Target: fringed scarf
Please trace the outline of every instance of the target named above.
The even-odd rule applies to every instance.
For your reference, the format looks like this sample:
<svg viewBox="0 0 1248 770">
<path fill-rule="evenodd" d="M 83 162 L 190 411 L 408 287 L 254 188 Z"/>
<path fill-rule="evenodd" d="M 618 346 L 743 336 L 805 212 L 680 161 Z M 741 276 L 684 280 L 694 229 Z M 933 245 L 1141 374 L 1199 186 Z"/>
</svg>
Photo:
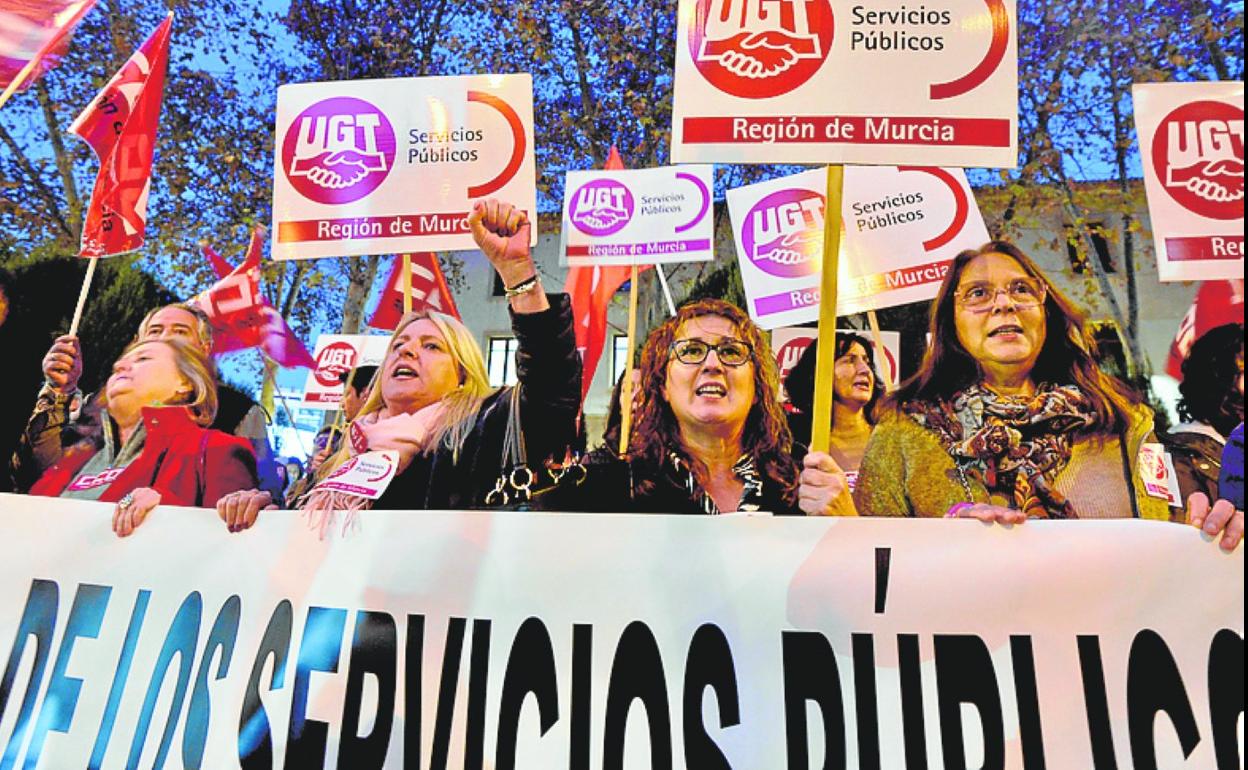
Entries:
<svg viewBox="0 0 1248 770">
<path fill-rule="evenodd" d="M 1079 387 L 1044 384 L 1032 396 L 1000 396 L 981 385 L 975 385 L 957 394 L 947 402 L 913 402 L 902 406 L 903 411 L 921 425 L 934 432 L 955 462 L 971 476 L 981 481 L 989 491 L 1008 497 L 1016 509 L 1023 511 L 1030 517 L 1067 519 L 1077 517 L 1074 505 L 1053 488 L 1053 481 L 1071 459 L 1072 435 L 1095 424 L 1095 414 Z"/>
</svg>

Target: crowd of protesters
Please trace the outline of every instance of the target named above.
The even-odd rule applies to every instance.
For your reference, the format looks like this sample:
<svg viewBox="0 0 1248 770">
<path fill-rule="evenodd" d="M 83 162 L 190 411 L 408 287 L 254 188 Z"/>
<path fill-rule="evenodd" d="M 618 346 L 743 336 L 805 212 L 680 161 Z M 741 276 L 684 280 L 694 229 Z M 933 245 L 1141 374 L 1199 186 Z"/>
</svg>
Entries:
<svg viewBox="0 0 1248 770">
<path fill-rule="evenodd" d="M 411 313 L 398 324 L 380 367 L 360 367 L 344 377 L 343 423 L 321 433 L 307 467 L 273 459 L 258 406 L 216 381 L 210 325 L 193 305 L 170 305 L 149 313 L 98 396 L 76 391 L 83 364 L 77 338 L 60 336 L 43 361 L 45 383 L 10 463 L 12 485 L 34 494 L 114 502 L 114 531 L 127 536 L 161 504 L 215 507 L 231 532 L 249 528 L 264 509 L 301 508 L 319 525 L 369 509 L 501 508 L 690 514 L 766 511 L 781 515 L 961 517 L 1014 526 L 1032 518 L 1071 519 L 1135 518 L 1165 520 L 1199 527 L 1229 551 L 1243 537 L 1243 327 L 1219 327 L 1195 343 L 1183 370 L 1181 424 L 1161 437 L 1167 451 L 1158 455 L 1153 414 L 1139 394 L 1101 369 L 1085 315 L 1014 245 L 996 241 L 956 257 L 931 307 L 929 345 L 917 374 L 885 394 L 869 339 L 852 333 L 836 338 L 830 451 L 807 451 L 815 386 L 813 348 L 784 383 L 794 411 L 782 409 L 780 377 L 761 329 L 735 305 L 716 299 L 688 303 L 647 336 L 633 382 L 629 442 L 621 448 L 619 419 L 610 420 L 602 444 L 587 439 L 580 427 L 581 372 L 568 296 L 544 292 L 529 251 L 529 222 L 517 208 L 491 199 L 477 204 L 469 218 L 473 236 L 505 287 L 517 342 L 517 385 L 492 389 L 476 338 L 459 320 L 436 312 Z M 398 458 L 398 473 L 375 501 L 323 483 L 365 453 L 388 450 Z M 1148 481 L 1157 469 L 1176 478 L 1177 501 Z"/>
</svg>

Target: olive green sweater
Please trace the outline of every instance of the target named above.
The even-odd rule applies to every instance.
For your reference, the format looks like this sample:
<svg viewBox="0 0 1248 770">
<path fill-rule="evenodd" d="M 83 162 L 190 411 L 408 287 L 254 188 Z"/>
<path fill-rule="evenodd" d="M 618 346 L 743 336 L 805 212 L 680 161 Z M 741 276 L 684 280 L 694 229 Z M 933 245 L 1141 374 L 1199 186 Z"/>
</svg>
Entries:
<svg viewBox="0 0 1248 770">
<path fill-rule="evenodd" d="M 953 504 L 969 500 L 954 461 L 941 444 L 937 435 L 905 415 L 893 413 L 882 418 L 868 443 L 854 496 L 859 513 L 864 516 L 943 516 Z M 1152 437 L 1153 414 L 1149 408 L 1137 407 L 1126 434 L 1127 452 L 1118 436 L 1080 438 L 1073 443 L 1070 461 L 1054 480 L 1056 490 L 1072 501 L 1080 519 L 1135 517 L 1166 520 L 1171 516 L 1166 501 L 1148 495 L 1138 472 L 1138 459 L 1142 443 L 1157 440 Z M 967 474 L 966 480 L 971 492 L 970 502 L 986 502 L 1008 506 L 1011 501 L 989 494 L 984 484 Z"/>
</svg>

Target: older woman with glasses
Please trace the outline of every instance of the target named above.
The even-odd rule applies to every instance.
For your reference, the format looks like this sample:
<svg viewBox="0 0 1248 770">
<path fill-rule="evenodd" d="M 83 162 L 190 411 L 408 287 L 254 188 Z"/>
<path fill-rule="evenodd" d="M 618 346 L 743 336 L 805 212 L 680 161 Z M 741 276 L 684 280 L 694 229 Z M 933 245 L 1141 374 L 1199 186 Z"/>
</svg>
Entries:
<svg viewBox="0 0 1248 770">
<path fill-rule="evenodd" d="M 1098 368 L 1083 314 L 1044 277 L 1031 259 L 1010 243 L 994 242 L 956 257 L 932 306 L 931 345 L 917 374 L 882 404 L 886 413 L 868 445 L 854 497 L 861 515 L 968 517 L 1003 523 L 1020 523 L 1029 518 L 1170 518 L 1164 490 L 1144 477 L 1156 470 L 1152 432 L 1153 414 L 1130 389 Z M 1212 509 L 1203 494 L 1189 499 L 1188 520 L 1222 536 L 1222 547 L 1233 548 L 1242 537 L 1243 515 L 1221 502 Z"/>
<path fill-rule="evenodd" d="M 588 465 L 587 480 L 563 506 L 571 509 L 715 515 L 739 511 L 767 511 L 783 514 L 798 514 L 798 467 L 791 455 L 792 439 L 777 397 L 779 376 L 760 329 L 739 308 L 719 300 L 703 300 L 686 305 L 651 333 L 641 353 L 639 386 L 641 394 L 626 457 L 616 458 L 613 446 L 594 454 Z"/>
</svg>

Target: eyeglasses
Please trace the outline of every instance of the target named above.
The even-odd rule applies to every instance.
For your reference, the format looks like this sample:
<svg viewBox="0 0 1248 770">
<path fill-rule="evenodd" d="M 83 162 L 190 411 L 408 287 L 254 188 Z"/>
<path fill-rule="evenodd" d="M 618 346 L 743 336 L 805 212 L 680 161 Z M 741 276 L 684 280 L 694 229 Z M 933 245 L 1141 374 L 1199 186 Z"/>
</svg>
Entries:
<svg viewBox="0 0 1248 770">
<path fill-rule="evenodd" d="M 1032 307 L 1042 305 L 1048 292 L 1044 284 L 1033 280 L 1020 278 L 1012 281 L 1004 287 L 993 287 L 987 284 L 978 283 L 959 290 L 956 296 L 957 303 L 971 312 L 986 312 L 995 304 L 997 295 L 1003 293 L 1016 307 Z"/>
<path fill-rule="evenodd" d="M 702 364 L 707 358 L 711 350 L 715 351 L 720 362 L 725 366 L 734 367 L 740 366 L 750 361 L 752 356 L 751 348 L 749 344 L 743 341 L 732 339 L 725 339 L 716 345 L 712 345 L 699 339 L 684 339 L 675 341 L 671 346 L 671 353 L 682 363 L 692 365 Z"/>
</svg>

